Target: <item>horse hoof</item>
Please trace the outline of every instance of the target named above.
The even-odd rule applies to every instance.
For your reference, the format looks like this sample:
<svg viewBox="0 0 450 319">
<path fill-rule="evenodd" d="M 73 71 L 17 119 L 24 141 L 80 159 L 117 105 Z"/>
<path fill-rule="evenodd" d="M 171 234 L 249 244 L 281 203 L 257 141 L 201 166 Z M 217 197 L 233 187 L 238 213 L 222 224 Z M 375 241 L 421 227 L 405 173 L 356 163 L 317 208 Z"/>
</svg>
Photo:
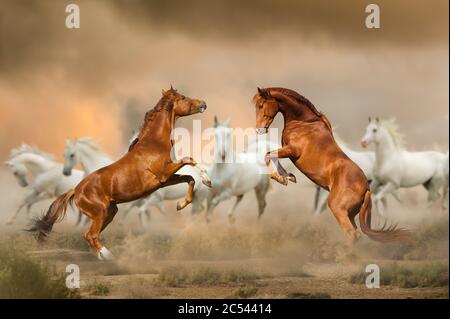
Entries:
<svg viewBox="0 0 450 319">
<path fill-rule="evenodd" d="M 99 260 L 114 260 L 114 257 L 112 253 L 104 246 L 103 246 L 97 254 Z"/>
<path fill-rule="evenodd" d="M 295 175 L 291 173 L 290 172 L 287 178 L 288 180 L 294 183 L 297 183 Z"/>
<path fill-rule="evenodd" d="M 210 188 L 212 187 L 212 184 L 210 180 L 202 180 L 202 183 L 206 186 Z"/>
<path fill-rule="evenodd" d="M 181 210 L 187 206 L 188 204 L 188 202 L 184 200 L 185 201 L 181 201 L 177 202 L 177 211 Z"/>
</svg>

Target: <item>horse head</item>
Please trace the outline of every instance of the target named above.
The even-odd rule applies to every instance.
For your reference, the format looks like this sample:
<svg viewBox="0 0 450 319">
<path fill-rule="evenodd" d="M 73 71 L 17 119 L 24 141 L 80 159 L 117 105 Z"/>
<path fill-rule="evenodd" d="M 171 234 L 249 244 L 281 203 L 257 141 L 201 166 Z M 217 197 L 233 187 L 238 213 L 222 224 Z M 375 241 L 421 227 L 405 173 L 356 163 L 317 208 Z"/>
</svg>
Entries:
<svg viewBox="0 0 450 319">
<path fill-rule="evenodd" d="M 232 130 L 230 126 L 231 119 L 229 118 L 221 123 L 218 119 L 216 115 L 214 118 L 214 130 L 215 134 L 216 152 L 215 151 L 216 156 L 216 160 L 220 162 L 224 162 L 228 159 L 232 152 Z"/>
</svg>

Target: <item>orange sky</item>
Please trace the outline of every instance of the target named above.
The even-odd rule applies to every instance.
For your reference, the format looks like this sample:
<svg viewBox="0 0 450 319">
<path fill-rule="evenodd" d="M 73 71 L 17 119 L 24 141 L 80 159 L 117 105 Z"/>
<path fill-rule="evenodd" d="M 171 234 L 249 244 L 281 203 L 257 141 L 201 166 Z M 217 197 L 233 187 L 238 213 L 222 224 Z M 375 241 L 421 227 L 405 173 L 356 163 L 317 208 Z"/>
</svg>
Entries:
<svg viewBox="0 0 450 319">
<path fill-rule="evenodd" d="M 258 86 L 282 86 L 291 88 L 306 96 L 329 117 L 341 136 L 352 145 L 356 145 L 363 132 L 368 116 L 396 117 L 410 147 L 414 149 L 430 148 L 435 144 L 448 150 L 448 1 L 377 1 L 381 8 L 381 30 L 369 30 L 364 27 L 364 1 L 251 1 L 243 3 L 235 1 L 195 1 L 187 8 L 184 1 L 172 1 L 171 5 L 138 1 L 79 1 L 81 12 L 81 27 L 78 31 L 65 29 L 64 2 L 44 1 L 2 1 L 0 13 L 0 157 L 5 158 L 11 148 L 24 141 L 61 156 L 65 138 L 71 137 L 92 136 L 110 153 L 117 155 L 123 152 L 131 131 L 140 125 L 145 111 L 155 105 L 162 89 L 172 84 L 184 94 L 205 99 L 210 107 L 202 116 L 205 125 L 211 125 L 214 114 L 222 118 L 231 116 L 233 126 L 254 126 L 254 111 L 250 101 Z M 189 127 L 191 119 L 184 119 L 178 124 Z"/>
</svg>

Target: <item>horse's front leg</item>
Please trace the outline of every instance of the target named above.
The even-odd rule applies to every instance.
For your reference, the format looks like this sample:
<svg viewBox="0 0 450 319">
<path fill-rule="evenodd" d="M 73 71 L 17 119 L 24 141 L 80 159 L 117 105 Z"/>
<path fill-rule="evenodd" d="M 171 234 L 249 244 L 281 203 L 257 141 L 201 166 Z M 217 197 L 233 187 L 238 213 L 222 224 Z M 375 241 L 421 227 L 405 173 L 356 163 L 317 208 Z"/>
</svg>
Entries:
<svg viewBox="0 0 450 319">
<path fill-rule="evenodd" d="M 284 185 L 287 185 L 289 180 L 293 182 L 296 182 L 295 176 L 292 174 L 288 174 L 281 165 L 278 161 L 278 158 L 288 158 L 292 156 L 292 151 L 289 145 L 287 145 L 277 150 L 266 153 L 265 158 L 265 162 L 269 172 L 271 178 Z M 271 162 L 273 162 L 277 167 L 278 170 L 281 167 L 285 174 L 285 176 L 280 175 L 272 168 Z"/>
<path fill-rule="evenodd" d="M 212 187 L 211 181 L 208 175 L 207 174 L 206 170 L 199 166 L 197 162 L 191 157 L 185 157 L 180 160 L 181 161 L 174 162 L 175 165 L 179 165 L 179 169 L 187 164 L 196 168 L 200 171 L 200 175 L 203 184 L 210 188 Z"/>
<path fill-rule="evenodd" d="M 180 210 L 184 208 L 189 204 L 192 202 L 193 196 L 193 192 L 195 184 L 195 181 L 193 177 L 189 175 L 187 175 L 173 174 L 166 182 L 161 185 L 161 187 L 165 187 L 182 183 L 188 183 L 188 189 L 187 194 L 186 194 L 184 199 L 183 199 L 177 203 L 177 210 Z"/>
<path fill-rule="evenodd" d="M 16 211 L 5 224 L 9 225 L 13 224 L 18 215 L 22 208 L 26 206 L 27 208 L 27 213 L 29 214 L 30 209 L 32 205 L 42 200 L 49 198 L 48 194 L 44 192 L 43 193 L 39 193 L 35 191 L 32 192 L 32 193 L 26 196 Z"/>
<path fill-rule="evenodd" d="M 378 202 L 382 200 L 385 196 L 394 191 L 398 188 L 395 184 L 391 182 L 387 182 L 386 184 L 382 185 L 379 192 L 373 197 L 373 201 L 375 204 L 380 215 L 384 216 L 384 210 L 382 209 L 378 206 Z"/>
</svg>

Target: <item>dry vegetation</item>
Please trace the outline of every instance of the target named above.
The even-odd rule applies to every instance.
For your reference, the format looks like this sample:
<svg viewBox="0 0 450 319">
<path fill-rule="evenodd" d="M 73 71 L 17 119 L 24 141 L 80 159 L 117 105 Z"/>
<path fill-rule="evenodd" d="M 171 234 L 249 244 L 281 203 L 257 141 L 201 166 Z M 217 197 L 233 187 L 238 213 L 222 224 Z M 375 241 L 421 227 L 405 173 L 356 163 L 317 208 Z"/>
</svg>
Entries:
<svg viewBox="0 0 450 319">
<path fill-rule="evenodd" d="M 331 216 L 327 214 L 318 217 L 294 215 L 287 210 L 277 216 L 266 216 L 260 223 L 255 223 L 252 215 L 243 216 L 234 226 L 219 218 L 206 225 L 202 219 L 186 220 L 182 223 L 177 222 L 178 215 L 155 218 L 146 230 L 130 221 L 126 224 L 116 223 L 104 233 L 102 239 L 118 259 L 112 262 L 99 262 L 89 250 L 83 239 L 81 229 L 75 229 L 68 223 L 58 226 L 43 247 L 38 245 L 30 235 L 22 231 L 0 227 L 0 297 L 73 298 L 276 298 L 314 299 L 337 298 L 448 298 L 448 216 L 441 215 L 432 219 L 426 218 L 416 220 L 408 226 L 415 228 L 416 240 L 409 244 L 382 244 L 374 242 L 363 236 L 352 251 L 347 247 L 345 239 Z M 69 290 L 64 286 L 65 266 L 69 263 L 79 264 L 81 272 L 81 290 Z M 365 266 L 371 263 L 379 264 L 381 271 L 381 289 L 367 289 L 365 285 Z"/>
</svg>

